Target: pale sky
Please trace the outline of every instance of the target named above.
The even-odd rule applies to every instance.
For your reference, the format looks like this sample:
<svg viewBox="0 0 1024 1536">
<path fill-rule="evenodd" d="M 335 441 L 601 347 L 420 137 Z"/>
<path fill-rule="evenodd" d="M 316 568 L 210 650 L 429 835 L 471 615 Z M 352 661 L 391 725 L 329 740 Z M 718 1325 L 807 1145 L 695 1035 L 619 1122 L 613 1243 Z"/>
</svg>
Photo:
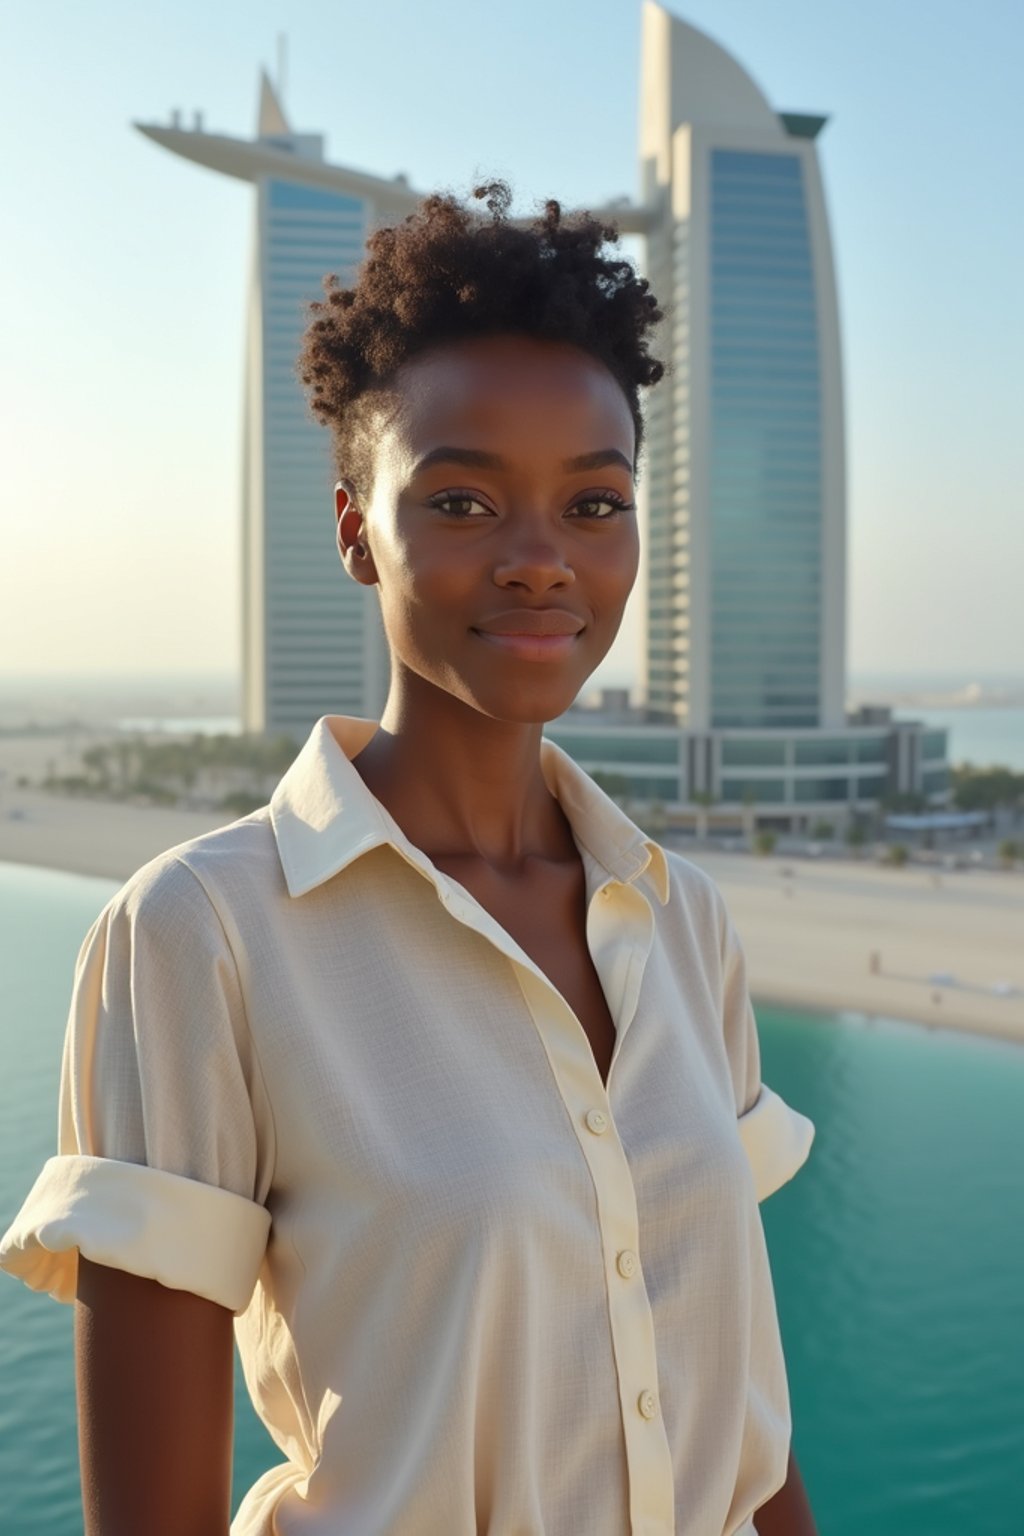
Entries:
<svg viewBox="0 0 1024 1536">
<path fill-rule="evenodd" d="M 515 6 L 383 0 L 371 7 L 249 0 L 27 5 L 5 10 L 0 267 L 0 673 L 227 671 L 239 667 L 239 527 L 242 342 L 254 196 L 250 188 L 176 159 L 132 130 L 132 120 L 168 121 L 172 107 L 204 110 L 205 127 L 247 137 L 254 129 L 259 65 L 275 70 L 278 32 L 288 30 L 284 104 L 296 130 L 325 132 L 329 159 L 385 176 L 405 171 L 415 187 L 465 190 L 480 173 L 508 176 L 522 211 L 549 194 L 577 206 L 637 192 L 636 137 L 640 0 L 518 0 Z M 737 55 L 777 108 L 831 114 L 819 144 L 836 250 L 846 389 L 848 469 L 848 670 L 1024 672 L 1024 431 L 1021 166 L 1024 9 L 1016 0 L 830 0 L 674 0 L 677 12 Z M 605 670 L 630 673 L 639 639 L 634 615 Z M 326 556 L 331 559 L 334 515 L 324 506 Z"/>
</svg>

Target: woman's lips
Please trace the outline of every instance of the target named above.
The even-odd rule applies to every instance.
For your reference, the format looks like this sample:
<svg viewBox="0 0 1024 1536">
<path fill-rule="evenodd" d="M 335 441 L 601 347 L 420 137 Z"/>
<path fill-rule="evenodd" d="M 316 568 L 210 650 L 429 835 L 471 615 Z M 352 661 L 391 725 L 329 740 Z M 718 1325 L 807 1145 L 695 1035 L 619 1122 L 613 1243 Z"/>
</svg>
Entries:
<svg viewBox="0 0 1024 1536">
<path fill-rule="evenodd" d="M 485 641 L 506 652 L 522 659 L 539 660 L 557 659 L 569 654 L 579 639 L 579 634 L 559 634 L 495 633 L 479 630 L 472 631 Z"/>
</svg>

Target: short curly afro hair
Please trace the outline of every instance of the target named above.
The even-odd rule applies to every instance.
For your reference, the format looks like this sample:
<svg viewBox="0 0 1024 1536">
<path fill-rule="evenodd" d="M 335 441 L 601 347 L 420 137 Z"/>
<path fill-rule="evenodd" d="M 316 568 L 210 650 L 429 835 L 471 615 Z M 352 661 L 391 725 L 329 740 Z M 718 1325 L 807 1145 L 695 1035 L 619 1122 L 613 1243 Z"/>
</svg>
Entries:
<svg viewBox="0 0 1024 1536">
<path fill-rule="evenodd" d="M 308 304 L 308 321 L 296 367 L 315 419 L 330 428 L 336 467 L 361 494 L 371 494 L 374 462 L 372 412 L 406 361 L 438 344 L 480 334 L 516 334 L 575 345 L 603 362 L 625 392 L 635 426 L 635 461 L 639 463 L 644 433 L 638 390 L 656 383 L 667 370 L 647 349 L 648 333 L 664 316 L 647 282 L 624 257 L 601 255 L 601 246 L 618 241 L 618 229 L 579 211 L 564 217 L 559 201 L 547 200 L 543 213 L 527 223 L 508 219 L 512 193 L 503 179 L 475 186 L 472 197 L 485 202 L 490 218 L 465 206 L 451 193 L 428 194 L 401 223 L 373 231 L 352 288 L 342 288 L 333 273 L 323 279 L 326 300 Z"/>
</svg>

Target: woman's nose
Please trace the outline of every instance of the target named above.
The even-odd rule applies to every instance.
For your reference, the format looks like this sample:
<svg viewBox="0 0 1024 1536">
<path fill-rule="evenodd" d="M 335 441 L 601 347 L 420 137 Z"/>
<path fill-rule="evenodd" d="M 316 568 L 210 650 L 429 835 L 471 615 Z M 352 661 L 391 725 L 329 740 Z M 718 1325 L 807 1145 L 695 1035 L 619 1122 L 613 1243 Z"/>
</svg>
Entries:
<svg viewBox="0 0 1024 1536">
<path fill-rule="evenodd" d="M 494 582 L 501 587 L 522 587 L 532 592 L 538 592 L 571 586 L 575 580 L 575 573 L 560 542 L 549 535 L 524 532 L 513 538 L 502 552 L 494 568 Z"/>
</svg>

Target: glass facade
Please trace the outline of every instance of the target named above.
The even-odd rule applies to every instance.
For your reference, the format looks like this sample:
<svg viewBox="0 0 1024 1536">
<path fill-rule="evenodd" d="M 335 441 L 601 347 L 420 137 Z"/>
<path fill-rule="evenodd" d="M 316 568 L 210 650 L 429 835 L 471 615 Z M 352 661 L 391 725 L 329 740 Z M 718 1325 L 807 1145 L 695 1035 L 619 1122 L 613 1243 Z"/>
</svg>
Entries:
<svg viewBox="0 0 1024 1536">
<path fill-rule="evenodd" d="M 777 738 L 718 737 L 717 801 L 731 807 L 741 807 L 748 790 L 756 807 L 792 806 L 794 811 L 819 803 L 838 808 L 875 801 L 893 790 L 889 769 L 885 766 L 888 738 L 802 737 L 782 734 Z M 686 762 L 686 733 L 661 734 L 647 725 L 618 730 L 564 730 L 556 726 L 544 732 L 613 794 L 640 800 L 658 799 L 670 806 L 689 802 L 683 775 L 669 778 L 658 766 Z M 930 797 L 949 790 L 949 769 L 934 766 L 921 773 L 920 790 Z M 943 745 L 945 732 L 937 732 L 938 745 Z"/>
<path fill-rule="evenodd" d="M 883 737 L 853 738 L 853 762 L 860 764 L 880 764 L 886 762 L 887 748 L 887 739 Z"/>
<path fill-rule="evenodd" d="M 666 777 L 642 777 L 626 775 L 625 780 L 625 793 L 632 798 L 644 801 L 658 800 L 670 804 L 679 800 L 679 779 Z"/>
<path fill-rule="evenodd" d="M 349 282 L 362 255 L 366 229 L 366 205 L 358 199 L 288 180 L 268 179 L 261 184 L 262 383 L 265 569 L 264 608 L 268 728 L 288 732 L 301 741 L 319 716 L 327 712 L 362 714 L 366 592 L 346 576 L 336 550 L 332 496 L 335 479 L 328 432 L 310 416 L 295 367 L 308 301 L 323 298 L 322 277 L 330 271 Z"/>
<path fill-rule="evenodd" d="M 688 221 L 677 221 L 669 228 L 651 233 L 647 243 L 648 273 L 655 294 L 672 293 L 676 315 L 664 325 L 675 372 L 643 399 L 648 439 L 645 468 L 648 508 L 646 535 L 647 619 L 647 701 L 658 719 L 673 720 L 687 718 L 689 679 L 685 645 L 687 618 L 685 601 L 680 601 L 676 584 L 688 569 L 688 522 L 690 509 L 689 454 L 690 399 L 688 358 L 690 289 L 687 275 L 690 252 Z"/>
<path fill-rule="evenodd" d="M 660 736 L 651 731 L 626 735 L 587 733 L 549 729 L 543 733 L 569 754 L 580 761 L 622 764 L 678 765 L 680 746 L 679 734 Z"/>
<path fill-rule="evenodd" d="M 794 782 L 794 801 L 803 804 L 822 801 L 846 802 L 852 798 L 849 779 L 844 775 L 834 778 L 797 778 Z"/>
<path fill-rule="evenodd" d="M 816 739 L 797 739 L 794 748 L 794 766 L 821 766 L 828 765 L 845 766 L 851 764 L 853 743 L 850 739 L 836 738 L 820 738 Z"/>
<path fill-rule="evenodd" d="M 786 783 L 782 778 L 751 781 L 736 777 L 722 777 L 721 782 L 721 800 L 729 803 L 742 804 L 744 793 L 748 785 L 755 791 L 757 804 L 774 803 L 783 803 L 786 799 Z"/>
<path fill-rule="evenodd" d="M 799 154 L 712 149 L 710 157 L 711 393 L 710 523 L 712 611 L 711 652 L 712 727 L 804 727 L 818 725 L 820 711 L 822 487 L 820 379 L 816 297 L 802 164 Z"/>
<path fill-rule="evenodd" d="M 720 762 L 723 768 L 747 766 L 769 767 L 782 766 L 786 763 L 786 744 L 784 740 L 747 740 L 722 738 Z"/>
</svg>

